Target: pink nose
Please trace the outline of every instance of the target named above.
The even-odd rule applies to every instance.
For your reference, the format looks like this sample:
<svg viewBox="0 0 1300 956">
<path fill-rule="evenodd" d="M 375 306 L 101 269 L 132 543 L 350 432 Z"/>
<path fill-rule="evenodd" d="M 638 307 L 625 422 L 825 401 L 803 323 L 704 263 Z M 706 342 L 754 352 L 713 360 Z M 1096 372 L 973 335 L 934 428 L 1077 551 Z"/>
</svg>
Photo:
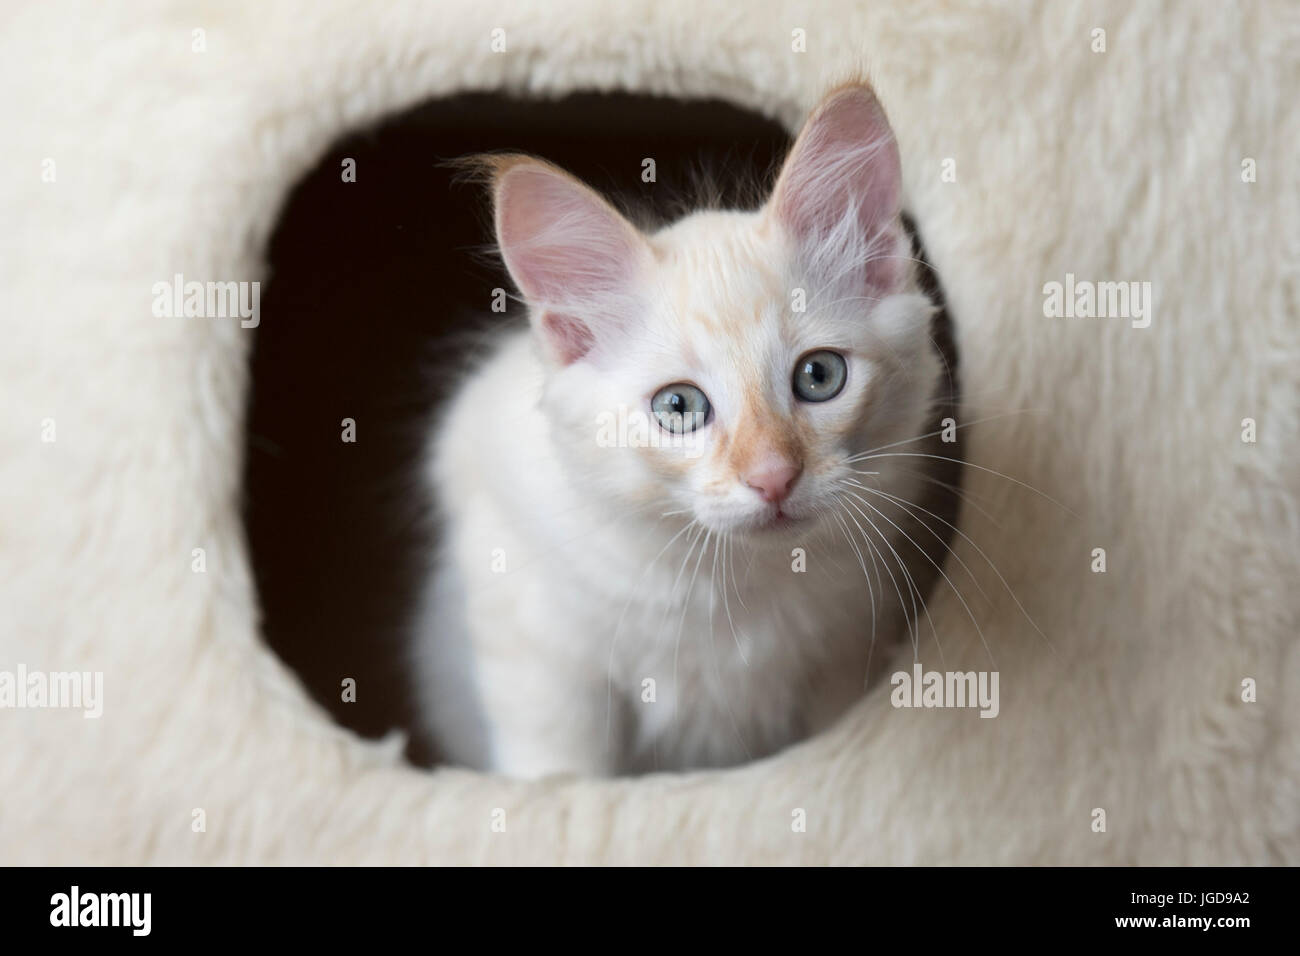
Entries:
<svg viewBox="0 0 1300 956">
<path fill-rule="evenodd" d="M 770 457 L 762 460 L 743 476 L 744 482 L 758 493 L 766 503 L 779 503 L 787 497 L 802 471 L 802 466 L 780 457 Z"/>
</svg>

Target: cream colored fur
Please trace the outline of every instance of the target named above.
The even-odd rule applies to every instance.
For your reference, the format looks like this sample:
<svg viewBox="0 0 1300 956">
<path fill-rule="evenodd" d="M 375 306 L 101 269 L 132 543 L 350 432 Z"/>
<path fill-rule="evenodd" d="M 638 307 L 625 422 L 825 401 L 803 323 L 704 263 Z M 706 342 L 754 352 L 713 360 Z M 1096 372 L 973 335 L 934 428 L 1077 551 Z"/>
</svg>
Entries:
<svg viewBox="0 0 1300 956">
<path fill-rule="evenodd" d="M 5 86 L 0 200 L 0 666 L 104 671 L 106 702 L 99 721 L 68 712 L 0 711 L 0 862 L 601 862 L 1300 863 L 1300 596 L 1300 423 L 1296 142 L 1299 30 L 1294 4 L 1137 3 L 969 7 L 948 3 L 720 4 L 455 2 L 382 6 L 305 2 L 268 4 L 31 4 L 0 13 Z M 718 96 L 796 124 L 828 84 L 866 60 L 899 137 L 908 192 L 956 318 L 970 420 L 1018 412 L 971 428 L 968 459 L 1041 488 L 1065 508 L 976 469 L 964 530 L 989 555 L 1051 643 L 1036 633 L 987 568 L 981 621 L 1001 673 L 1001 716 L 987 721 L 963 711 L 894 712 L 885 693 L 872 694 L 829 731 L 775 758 L 736 770 L 628 781 L 513 783 L 461 771 L 423 773 L 402 764 L 396 743 L 366 744 L 331 724 L 263 645 L 237 510 L 249 332 L 228 321 L 154 319 L 150 285 L 173 275 L 258 279 L 267 239 L 287 191 L 337 135 L 431 96 L 472 88 L 549 94 L 585 87 Z M 1066 276 L 1155 283 L 1153 325 L 1043 318 L 1041 287 Z M 959 602 L 941 588 L 931 607 L 950 666 L 977 666 L 984 652 Z M 193 548 L 207 549 L 207 574 L 190 572 Z M 808 53 L 790 52 L 793 29 L 806 29 Z M 1258 443 L 1239 440 L 1245 417 L 1258 422 Z M 1242 679 L 1258 681 L 1258 702 L 1241 702 Z M 1096 547 L 1109 555 L 1105 575 L 1088 570 Z M 191 53 L 192 29 L 206 29 L 207 53 Z M 507 53 L 489 51 L 494 27 L 506 30 Z M 40 181 L 43 159 L 57 161 L 57 183 Z M 43 419 L 57 420 L 57 442 L 41 442 Z M 1092 832 L 1092 809 L 1106 809 L 1107 832 Z M 1242 183 L 1242 159 L 1254 159 L 1259 180 Z M 1093 29 L 1106 29 L 1107 52 L 1091 51 Z M 979 556 L 964 540 L 957 551 L 975 569 Z M 791 831 L 795 810 L 806 811 L 807 832 Z M 505 810 L 506 832 L 491 829 L 494 808 Z M 206 832 L 192 831 L 194 809 L 206 811 Z"/>
</svg>

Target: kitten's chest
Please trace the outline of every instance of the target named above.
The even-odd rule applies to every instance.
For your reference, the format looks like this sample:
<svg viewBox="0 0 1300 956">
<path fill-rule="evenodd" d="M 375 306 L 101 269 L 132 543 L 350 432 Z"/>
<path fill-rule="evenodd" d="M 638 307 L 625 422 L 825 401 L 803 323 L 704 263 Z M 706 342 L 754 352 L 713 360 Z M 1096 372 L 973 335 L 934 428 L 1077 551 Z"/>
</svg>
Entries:
<svg viewBox="0 0 1300 956">
<path fill-rule="evenodd" d="M 871 628 L 869 598 L 849 582 L 811 581 L 795 572 L 775 570 L 734 578 L 709 563 L 688 599 L 641 604 L 636 612 L 625 616 L 610 655 L 610 681 L 622 696 L 630 719 L 632 744 L 644 769 L 656 765 L 701 766 L 729 764 L 772 752 L 820 728 L 828 714 L 838 714 L 860 694 L 865 682 Z"/>
</svg>

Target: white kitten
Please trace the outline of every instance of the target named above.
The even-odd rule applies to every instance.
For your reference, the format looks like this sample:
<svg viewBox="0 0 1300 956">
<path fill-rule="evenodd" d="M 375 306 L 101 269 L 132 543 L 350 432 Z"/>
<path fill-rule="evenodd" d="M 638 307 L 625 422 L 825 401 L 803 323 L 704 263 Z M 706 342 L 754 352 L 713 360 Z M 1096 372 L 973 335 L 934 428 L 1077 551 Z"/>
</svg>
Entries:
<svg viewBox="0 0 1300 956">
<path fill-rule="evenodd" d="M 771 753 L 835 720 L 864 690 L 875 627 L 902 631 L 902 603 L 912 598 L 901 564 L 896 497 L 913 500 L 917 491 L 908 458 L 848 459 L 930 431 L 942 365 L 928 334 L 935 305 L 920 292 L 900 211 L 900 169 L 896 145 L 881 108 L 866 86 L 836 89 L 813 113 L 791 152 L 771 198 L 758 213 L 700 211 L 651 236 L 638 231 L 592 190 L 550 164 L 519 156 L 492 158 L 496 233 L 504 261 L 528 304 L 531 328 L 510 332 L 456 394 L 432 443 L 429 474 L 444 520 L 444 542 L 418 622 L 416 666 L 423 725 L 446 760 L 523 777 L 566 771 L 594 774 L 725 765 Z"/>
</svg>

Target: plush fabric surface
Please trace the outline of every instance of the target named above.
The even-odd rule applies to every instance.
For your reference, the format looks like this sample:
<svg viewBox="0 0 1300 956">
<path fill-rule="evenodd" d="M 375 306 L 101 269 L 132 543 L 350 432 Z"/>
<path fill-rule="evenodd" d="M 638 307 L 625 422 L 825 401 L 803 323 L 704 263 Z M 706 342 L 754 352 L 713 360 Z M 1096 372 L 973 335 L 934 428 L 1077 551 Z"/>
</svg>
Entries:
<svg viewBox="0 0 1300 956">
<path fill-rule="evenodd" d="M 1286 3 L 1013 4 L 1002 10 L 923 2 L 745 3 L 462 2 L 370 4 L 308 1 L 267 4 L 25 4 L 0 14 L 4 147 L 0 157 L 0 669 L 103 671 L 106 702 L 98 721 L 74 711 L 0 710 L 0 862 L 263 862 L 1300 863 L 1300 558 L 1300 423 L 1296 142 L 1300 141 L 1297 11 Z M 985 641 L 1001 676 L 1001 712 L 895 710 L 880 686 L 832 731 L 772 759 L 733 771 L 606 782 L 554 780 L 529 785 L 404 765 L 398 741 L 368 744 L 330 723 L 263 644 L 238 512 L 246 364 L 255 333 L 232 320 L 154 317 L 151 286 L 171 278 L 258 280 L 265 243 L 287 191 L 337 135 L 426 98 L 458 90 L 503 89 L 542 95 L 587 88 L 721 96 L 795 125 L 829 83 L 867 64 L 899 137 L 910 204 L 945 283 L 964 364 L 970 496 L 956 550 L 988 596 L 940 587 L 929 607 L 948 670 L 990 667 Z M 1086 279 L 1153 283 L 1152 323 L 1043 317 L 1043 283 Z M 207 573 L 191 571 L 192 549 L 206 549 Z M 806 29 L 807 53 L 791 52 L 793 29 Z M 1257 421 L 1258 441 L 1242 442 L 1242 418 Z M 192 29 L 205 29 L 206 53 L 192 53 Z M 1093 548 L 1106 549 L 1107 572 L 1093 573 Z M 1257 681 L 1257 702 L 1242 702 L 1243 679 Z M 505 29 L 506 53 L 489 48 L 495 27 Z M 1093 28 L 1106 30 L 1106 52 L 1093 52 Z M 1258 181 L 1242 182 L 1244 158 L 1254 159 Z M 1106 832 L 1093 832 L 1094 807 L 1106 810 Z M 979 553 L 989 557 L 1038 630 Z"/>
</svg>

